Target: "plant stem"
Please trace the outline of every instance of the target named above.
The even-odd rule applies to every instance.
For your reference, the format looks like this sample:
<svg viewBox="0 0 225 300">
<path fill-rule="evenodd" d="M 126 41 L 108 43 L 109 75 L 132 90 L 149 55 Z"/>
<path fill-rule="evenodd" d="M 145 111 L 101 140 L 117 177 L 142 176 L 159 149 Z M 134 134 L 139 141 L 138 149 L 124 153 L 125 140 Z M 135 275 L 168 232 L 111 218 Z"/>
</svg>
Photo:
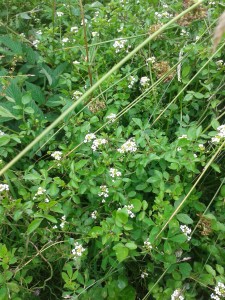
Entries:
<svg viewBox="0 0 225 300">
<path fill-rule="evenodd" d="M 88 67 L 88 73 L 90 84 L 91 87 L 93 85 L 92 74 L 89 58 L 89 52 L 88 48 L 87 35 L 85 19 L 83 7 L 82 0 L 79 0 L 81 13 L 82 21 L 83 25 L 84 37 L 85 48 L 86 54 L 86 60 Z M 90 102 L 92 98 L 92 94 L 91 93 L 90 98 L 88 102 Z"/>
</svg>

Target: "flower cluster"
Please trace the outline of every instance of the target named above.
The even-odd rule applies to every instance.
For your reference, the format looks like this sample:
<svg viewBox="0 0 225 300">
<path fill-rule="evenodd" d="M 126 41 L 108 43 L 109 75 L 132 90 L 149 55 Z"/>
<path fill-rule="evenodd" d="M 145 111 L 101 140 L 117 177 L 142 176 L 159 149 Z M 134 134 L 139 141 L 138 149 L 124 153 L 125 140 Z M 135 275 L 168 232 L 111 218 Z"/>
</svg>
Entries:
<svg viewBox="0 0 225 300">
<path fill-rule="evenodd" d="M 97 211 L 96 210 L 91 213 L 91 217 L 92 219 L 96 219 L 97 217 Z"/>
<path fill-rule="evenodd" d="M 126 205 L 122 208 L 125 208 L 127 211 L 128 215 L 132 218 L 136 217 L 135 216 L 135 215 L 132 211 L 132 210 L 134 207 L 132 204 L 130 205 Z M 121 210 L 121 208 L 117 209 L 120 210 Z"/>
<path fill-rule="evenodd" d="M 145 77 L 141 77 L 140 81 L 140 85 L 144 88 L 148 88 L 150 84 L 150 79 L 148 77 L 144 76 Z"/>
<path fill-rule="evenodd" d="M 9 189 L 9 185 L 5 184 L 0 184 L 0 192 L 4 191 L 8 191 Z"/>
<path fill-rule="evenodd" d="M 111 168 L 110 168 L 109 172 L 111 177 L 115 178 L 116 177 L 120 177 L 121 176 L 121 172 L 119 171 L 117 170 L 119 169 Z"/>
<path fill-rule="evenodd" d="M 137 146 L 135 142 L 136 141 L 134 141 L 131 139 L 128 140 L 128 141 L 124 143 L 121 147 L 116 150 L 120 153 L 132 152 L 136 152 L 137 150 Z"/>
<path fill-rule="evenodd" d="M 61 222 L 60 227 L 63 228 L 64 228 L 66 222 L 65 219 L 66 221 L 66 216 L 65 215 L 61 217 Z"/>
<path fill-rule="evenodd" d="M 191 238 L 190 235 L 192 231 L 187 225 L 181 225 L 180 228 L 183 233 L 187 236 L 187 240 L 190 241 Z"/>
<path fill-rule="evenodd" d="M 78 257 L 82 256 L 82 254 L 85 250 L 82 246 L 82 245 L 77 242 L 74 244 L 74 249 L 71 250 L 73 251 L 71 251 L 74 256 L 76 257 L 80 256 Z"/>
<path fill-rule="evenodd" d="M 76 91 L 73 93 L 73 97 L 72 98 L 77 100 L 78 99 L 83 95 L 82 92 L 78 91 Z"/>
<path fill-rule="evenodd" d="M 69 42 L 69 38 L 65 37 L 66 38 L 62 38 L 62 43 L 63 45 L 68 42 Z"/>
<path fill-rule="evenodd" d="M 62 152 L 60 151 L 56 151 L 51 154 L 51 156 L 56 160 L 61 160 L 62 156 Z"/>
<path fill-rule="evenodd" d="M 133 75 L 129 76 L 128 81 L 129 79 L 129 83 L 128 87 L 130 88 L 134 87 L 133 86 L 137 80 L 136 80 L 135 76 L 131 76 Z"/>
<path fill-rule="evenodd" d="M 185 134 L 181 135 L 183 136 L 178 137 L 178 139 L 188 139 L 187 135 Z"/>
<path fill-rule="evenodd" d="M 98 37 L 99 35 L 99 33 L 97 32 L 92 32 L 92 37 Z"/>
<path fill-rule="evenodd" d="M 148 273 L 146 272 L 142 272 L 141 275 L 142 280 L 143 279 L 147 277 L 148 277 Z"/>
<path fill-rule="evenodd" d="M 220 282 L 219 281 L 214 289 L 215 293 L 216 294 L 212 293 L 211 295 L 211 299 L 219 300 L 223 298 L 225 298 L 225 285 L 222 283 Z"/>
<path fill-rule="evenodd" d="M 92 146 L 91 147 L 93 151 L 96 151 L 100 145 L 103 145 L 108 143 L 109 142 L 105 139 L 98 138 L 100 139 L 95 139 L 93 142 Z"/>
<path fill-rule="evenodd" d="M 183 36 L 189 36 L 189 32 L 185 29 L 182 29 L 180 35 Z"/>
<path fill-rule="evenodd" d="M 71 27 L 70 31 L 76 33 L 78 32 L 78 27 L 76 26 L 72 27 Z"/>
<path fill-rule="evenodd" d="M 204 151 L 205 150 L 205 146 L 203 144 L 199 144 L 198 146 L 201 151 Z"/>
<path fill-rule="evenodd" d="M 144 243 L 144 245 L 145 249 L 149 251 L 150 250 L 152 249 L 152 245 L 147 239 Z"/>
<path fill-rule="evenodd" d="M 35 200 L 37 197 L 38 196 L 45 194 L 46 191 L 47 190 L 41 187 L 39 187 L 33 198 Z"/>
<path fill-rule="evenodd" d="M 109 123 L 113 123 L 114 122 L 116 118 L 116 114 L 114 113 L 109 114 L 111 115 L 106 116 L 106 120 L 107 119 L 111 122 Z"/>
<path fill-rule="evenodd" d="M 152 57 L 149 57 L 146 61 L 147 64 L 151 64 L 149 63 L 154 64 L 156 60 L 156 59 L 153 55 Z"/>
<path fill-rule="evenodd" d="M 59 17 L 61 17 L 65 14 L 64 13 L 59 11 L 57 13 L 56 11 L 56 15 Z"/>
<path fill-rule="evenodd" d="M 102 202 L 103 204 L 105 201 L 105 197 L 106 199 L 109 195 L 107 194 L 109 193 L 108 189 L 106 185 L 101 185 L 100 188 L 101 192 L 97 194 L 101 197 L 103 197 Z"/>
<path fill-rule="evenodd" d="M 2 136 L 6 134 L 4 132 L 0 130 L 0 136 Z"/>
<path fill-rule="evenodd" d="M 32 43 L 35 48 L 37 48 L 39 43 L 41 42 L 38 40 L 34 40 Z"/>
<path fill-rule="evenodd" d="M 171 296 L 171 300 L 184 300 L 184 295 L 183 297 L 182 290 L 180 289 L 176 289 Z"/>
<path fill-rule="evenodd" d="M 173 15 L 168 13 L 169 12 L 164 11 L 166 12 L 158 13 L 160 12 L 155 12 L 155 17 L 159 19 L 164 18 L 169 18 L 173 17 Z"/>
<path fill-rule="evenodd" d="M 117 53 L 121 51 L 125 46 L 125 45 L 127 42 L 127 40 L 125 39 L 121 39 L 116 41 L 115 41 L 113 45 L 114 49 L 115 47 L 115 52 Z"/>
<path fill-rule="evenodd" d="M 218 134 L 210 140 L 214 143 L 219 143 L 222 138 L 225 138 L 225 125 L 222 125 L 217 128 Z"/>
<path fill-rule="evenodd" d="M 216 64 L 218 68 L 219 69 L 225 66 L 225 64 L 223 60 L 220 60 L 216 61 Z"/>
<path fill-rule="evenodd" d="M 89 134 L 88 134 L 85 136 L 84 143 L 86 143 L 91 141 L 95 139 L 96 138 L 95 134 L 91 133 Z"/>
</svg>

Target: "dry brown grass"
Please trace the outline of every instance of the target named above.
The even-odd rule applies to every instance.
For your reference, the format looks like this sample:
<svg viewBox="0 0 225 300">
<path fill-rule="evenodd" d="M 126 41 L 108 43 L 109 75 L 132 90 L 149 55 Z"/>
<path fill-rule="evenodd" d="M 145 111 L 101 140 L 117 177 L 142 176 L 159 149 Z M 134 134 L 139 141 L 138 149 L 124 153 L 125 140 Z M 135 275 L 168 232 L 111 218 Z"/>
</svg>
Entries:
<svg viewBox="0 0 225 300">
<path fill-rule="evenodd" d="M 218 21 L 218 23 L 215 29 L 213 40 L 213 51 L 214 53 L 218 45 L 221 40 L 223 35 L 225 32 L 225 11 L 220 17 Z"/>
</svg>

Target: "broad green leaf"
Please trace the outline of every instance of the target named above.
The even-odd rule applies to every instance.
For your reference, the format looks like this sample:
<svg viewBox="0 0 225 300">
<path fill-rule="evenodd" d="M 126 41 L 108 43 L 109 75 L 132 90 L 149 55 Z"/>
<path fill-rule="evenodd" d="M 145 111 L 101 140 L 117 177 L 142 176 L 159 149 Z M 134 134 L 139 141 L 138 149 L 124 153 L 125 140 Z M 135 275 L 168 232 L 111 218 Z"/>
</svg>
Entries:
<svg viewBox="0 0 225 300">
<path fill-rule="evenodd" d="M 124 245 L 128 248 L 128 249 L 133 250 L 137 248 L 137 245 L 133 242 L 129 242 Z"/>
<path fill-rule="evenodd" d="M 220 192 L 223 197 L 225 197 L 225 186 L 224 184 L 221 188 Z"/>
<path fill-rule="evenodd" d="M 138 199 L 133 199 L 129 202 L 135 207 L 131 210 L 134 212 L 139 212 L 140 211 L 142 206 L 142 202 Z"/>
<path fill-rule="evenodd" d="M 124 246 L 119 246 L 121 247 L 116 247 L 115 252 L 116 252 L 116 256 L 119 262 L 121 262 L 127 258 L 129 252 L 128 248 L 127 248 Z"/>
<path fill-rule="evenodd" d="M 84 160 L 80 160 L 80 161 L 75 163 L 75 169 L 76 171 L 82 168 L 87 164 L 89 160 L 88 160 L 82 159 Z"/>
<path fill-rule="evenodd" d="M 220 265 L 216 264 L 216 269 L 219 274 L 222 275 L 224 274 L 224 268 Z"/>
<path fill-rule="evenodd" d="M 121 224 L 126 224 L 128 221 L 128 213 L 126 209 L 124 208 L 120 210 L 117 210 L 116 215 L 116 222 L 123 223 Z"/>
<path fill-rule="evenodd" d="M 4 136 L 0 136 L 0 146 L 2 146 L 8 144 L 10 140 L 10 136 L 8 135 L 2 135 Z"/>
<path fill-rule="evenodd" d="M 17 117 L 10 112 L 10 111 L 5 108 L 1 106 L 0 107 L 0 116 L 5 117 L 14 118 L 12 119 L 17 119 Z"/>
<path fill-rule="evenodd" d="M 43 219 L 42 218 L 40 219 L 36 219 L 31 222 L 28 227 L 27 232 L 29 234 L 30 234 L 38 228 L 41 223 Z"/>
<path fill-rule="evenodd" d="M 177 243 L 184 243 L 187 239 L 187 237 L 183 234 L 179 234 L 177 235 L 169 238 L 169 240 L 170 240 Z"/>
<path fill-rule="evenodd" d="M 192 269 L 191 265 L 190 264 L 185 262 L 186 263 L 180 263 L 179 265 L 179 269 L 182 275 L 183 279 L 188 278 L 190 276 Z"/>
<path fill-rule="evenodd" d="M 186 225 L 191 224 L 193 223 L 193 221 L 187 214 L 179 213 L 181 214 L 177 214 L 176 217 L 178 220 L 184 224 L 188 224 Z"/>
<path fill-rule="evenodd" d="M 205 268 L 207 272 L 215 277 L 216 275 L 216 271 L 209 265 L 207 264 L 206 263 Z"/>
</svg>

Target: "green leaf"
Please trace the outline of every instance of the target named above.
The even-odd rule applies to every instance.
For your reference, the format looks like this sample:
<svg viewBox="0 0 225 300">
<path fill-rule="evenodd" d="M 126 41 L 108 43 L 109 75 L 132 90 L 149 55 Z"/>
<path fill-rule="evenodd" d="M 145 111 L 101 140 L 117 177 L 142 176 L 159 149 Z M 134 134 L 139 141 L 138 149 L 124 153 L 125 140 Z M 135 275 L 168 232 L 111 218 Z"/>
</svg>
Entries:
<svg viewBox="0 0 225 300">
<path fill-rule="evenodd" d="M 128 248 L 128 249 L 133 250 L 137 248 L 137 245 L 133 242 L 129 242 L 124 245 Z"/>
<path fill-rule="evenodd" d="M 133 199 L 129 202 L 135 207 L 131 210 L 134 212 L 139 212 L 140 211 L 142 206 L 142 202 L 138 199 Z"/>
<path fill-rule="evenodd" d="M 102 227 L 98 226 L 94 226 L 89 233 L 90 236 L 94 238 L 95 238 L 102 235 L 103 234 L 103 230 Z"/>
<path fill-rule="evenodd" d="M 220 192 L 223 197 L 225 197 L 225 186 L 224 184 L 221 188 Z"/>
<path fill-rule="evenodd" d="M 137 124 L 141 129 L 142 127 L 142 123 L 141 119 L 135 118 L 131 119 L 133 120 L 135 124 Z"/>
<path fill-rule="evenodd" d="M 216 172 L 221 173 L 221 171 L 219 165 L 215 163 L 211 163 L 211 166 Z"/>
<path fill-rule="evenodd" d="M 0 136 L 0 146 L 2 146 L 8 144 L 10 140 L 10 136 L 6 135 L 2 135 L 4 136 Z"/>
<path fill-rule="evenodd" d="M 35 102 L 39 104 L 40 105 L 44 104 L 45 102 L 45 98 L 41 88 L 38 86 L 28 82 L 26 82 L 27 91 L 28 89 L 31 93 L 32 99 L 36 101 Z"/>
<path fill-rule="evenodd" d="M 87 164 L 89 160 L 83 160 L 85 159 L 81 160 L 80 161 L 75 163 L 75 169 L 76 171 L 82 168 Z"/>
<path fill-rule="evenodd" d="M 207 272 L 215 277 L 216 275 L 216 271 L 209 265 L 207 264 L 206 263 L 205 268 Z"/>
<path fill-rule="evenodd" d="M 10 112 L 10 111 L 5 108 L 1 106 L 0 107 L 0 116 L 5 117 L 16 119 L 18 118 Z"/>
<path fill-rule="evenodd" d="M 116 215 L 116 222 L 120 223 L 125 224 L 128 222 L 128 213 L 126 209 L 124 208 L 120 210 L 117 210 Z"/>
<path fill-rule="evenodd" d="M 184 243 L 187 239 L 187 237 L 183 234 L 179 234 L 175 236 L 174 236 L 168 239 L 170 240 L 177 243 Z"/>
<path fill-rule="evenodd" d="M 28 227 L 27 232 L 29 234 L 30 234 L 38 228 L 41 223 L 43 219 L 42 218 L 40 219 L 36 219 L 31 222 Z"/>
<path fill-rule="evenodd" d="M 220 265 L 216 264 L 216 269 L 219 274 L 222 275 L 224 274 L 224 268 Z"/>
<path fill-rule="evenodd" d="M 116 254 L 116 256 L 119 262 L 121 262 L 127 258 L 129 252 L 128 248 L 127 248 L 122 244 L 118 245 L 116 245 L 113 249 L 115 250 Z"/>
<path fill-rule="evenodd" d="M 190 276 L 192 269 L 191 265 L 188 263 L 183 263 L 179 264 L 179 269 L 182 275 L 183 279 L 188 278 Z"/>
<path fill-rule="evenodd" d="M 176 217 L 178 220 L 184 224 L 188 224 L 186 225 L 191 224 L 193 223 L 193 221 L 187 214 L 179 213 L 181 214 L 177 214 Z"/>
</svg>

